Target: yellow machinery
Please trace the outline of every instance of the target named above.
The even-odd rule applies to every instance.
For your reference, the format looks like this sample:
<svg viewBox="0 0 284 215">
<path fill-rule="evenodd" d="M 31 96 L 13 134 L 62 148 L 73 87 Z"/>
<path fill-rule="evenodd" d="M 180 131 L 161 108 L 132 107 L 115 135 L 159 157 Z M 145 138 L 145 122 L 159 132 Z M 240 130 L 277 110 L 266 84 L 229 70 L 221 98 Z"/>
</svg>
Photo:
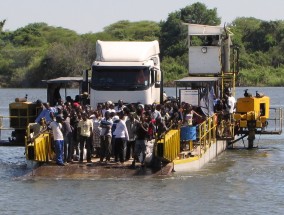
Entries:
<svg viewBox="0 0 284 215">
<path fill-rule="evenodd" d="M 54 150 L 52 147 L 52 141 L 53 139 L 51 133 L 43 127 L 36 123 L 31 123 L 27 126 L 25 148 L 26 159 L 29 160 L 40 162 L 47 162 L 53 158 L 54 154 Z"/>
<path fill-rule="evenodd" d="M 35 103 L 25 101 L 21 102 L 16 100 L 16 101 L 9 104 L 10 120 L 10 127 L 15 129 L 12 133 L 12 140 L 10 141 L 16 142 L 24 146 L 25 142 L 26 129 L 29 123 L 31 123 L 35 122 L 35 120 L 38 114 L 41 109 L 42 108 Z"/>
<path fill-rule="evenodd" d="M 251 121 L 255 121 L 255 127 L 257 128 L 261 128 L 266 126 L 267 119 L 269 118 L 270 97 L 264 96 L 260 98 L 254 97 L 250 97 L 240 98 L 237 100 L 236 109 L 236 113 L 234 117 L 236 120 L 240 122 L 240 127 L 245 128 L 248 126 L 248 122 Z"/>
<path fill-rule="evenodd" d="M 234 118 L 240 128 L 240 130 L 241 134 L 245 134 L 248 135 L 248 148 L 252 148 L 253 146 L 253 142 L 255 138 L 255 134 L 257 131 L 257 129 L 262 129 L 268 125 L 267 121 L 269 117 L 270 99 L 269 97 L 265 96 L 259 96 L 253 97 L 249 96 L 251 97 L 246 97 L 237 99 L 236 108 L 236 113 L 234 114 Z"/>
</svg>

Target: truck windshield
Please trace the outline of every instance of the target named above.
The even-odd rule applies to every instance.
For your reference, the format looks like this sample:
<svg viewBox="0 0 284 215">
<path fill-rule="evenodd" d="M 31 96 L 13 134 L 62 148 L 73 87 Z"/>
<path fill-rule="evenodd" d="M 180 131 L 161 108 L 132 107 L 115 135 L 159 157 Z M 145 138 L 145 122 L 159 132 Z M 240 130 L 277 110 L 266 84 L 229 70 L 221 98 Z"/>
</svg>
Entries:
<svg viewBox="0 0 284 215">
<path fill-rule="evenodd" d="M 92 74 L 92 88 L 96 90 L 126 90 L 124 91 L 133 90 L 143 90 L 148 88 L 150 84 L 150 72 L 149 67 L 122 68 L 116 67 L 93 67 Z"/>
</svg>

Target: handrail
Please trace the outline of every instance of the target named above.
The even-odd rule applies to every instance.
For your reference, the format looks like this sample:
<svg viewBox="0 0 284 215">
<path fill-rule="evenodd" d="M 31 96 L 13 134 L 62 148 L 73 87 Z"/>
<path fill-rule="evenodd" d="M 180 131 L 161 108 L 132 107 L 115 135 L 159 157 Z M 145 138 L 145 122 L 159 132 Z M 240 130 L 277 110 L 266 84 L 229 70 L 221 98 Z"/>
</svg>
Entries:
<svg viewBox="0 0 284 215">
<path fill-rule="evenodd" d="M 164 159 L 170 162 L 177 158 L 179 153 L 180 153 L 180 129 L 174 129 L 170 130 L 164 135 L 162 139 L 156 141 L 157 144 L 162 144 L 158 147 L 161 151 L 158 154 Z M 156 151 L 157 153 L 157 150 Z"/>
<path fill-rule="evenodd" d="M 11 125 L 8 127 L 4 127 L 4 120 L 7 119 L 29 119 L 38 117 L 36 115 L 24 116 L 4 116 L 0 115 L 0 130 L 5 130 L 20 129 L 26 129 L 26 126 L 14 126 L 16 125 L 12 126 Z"/>
<path fill-rule="evenodd" d="M 162 139 L 156 140 L 156 156 L 160 158 L 169 162 L 171 162 L 176 159 L 179 155 L 181 151 L 180 142 L 180 128 L 176 129 L 172 129 L 167 132 Z M 207 151 L 206 150 L 207 146 L 210 146 L 212 142 L 216 142 L 216 133 L 217 123 L 216 116 L 214 113 L 214 115 L 206 119 L 205 121 L 198 125 L 199 137 L 199 138 L 196 144 L 200 144 L 200 151 L 199 155 L 201 156 L 202 154 L 201 150 Z"/>
<path fill-rule="evenodd" d="M 202 150 L 206 151 L 208 145 L 209 146 L 210 146 L 212 142 L 216 142 L 216 138 L 217 120 L 217 116 L 215 113 L 214 115 L 208 118 L 203 122 L 200 124 L 199 125 L 199 142 L 200 146 L 199 150 L 200 150 L 199 154 L 202 155 L 201 149 Z"/>
<path fill-rule="evenodd" d="M 279 133 L 280 134 L 282 133 L 283 125 L 283 112 L 282 108 L 271 108 L 270 106 L 269 110 L 274 110 L 274 118 L 268 118 L 267 121 L 273 121 L 274 123 L 274 131 Z M 277 129 L 278 127 L 278 131 Z"/>
<path fill-rule="evenodd" d="M 50 132 L 46 130 L 39 130 L 38 133 L 34 132 L 31 132 L 32 128 L 33 130 L 35 129 L 33 128 L 40 126 L 34 123 L 30 123 L 27 127 L 27 135 L 25 139 L 25 143 L 26 159 L 28 160 L 32 160 L 40 162 L 47 162 L 53 158 L 54 153 L 52 149 L 52 140 Z M 34 136 L 30 134 L 35 133 Z M 39 129 L 37 128 L 34 130 Z"/>
</svg>

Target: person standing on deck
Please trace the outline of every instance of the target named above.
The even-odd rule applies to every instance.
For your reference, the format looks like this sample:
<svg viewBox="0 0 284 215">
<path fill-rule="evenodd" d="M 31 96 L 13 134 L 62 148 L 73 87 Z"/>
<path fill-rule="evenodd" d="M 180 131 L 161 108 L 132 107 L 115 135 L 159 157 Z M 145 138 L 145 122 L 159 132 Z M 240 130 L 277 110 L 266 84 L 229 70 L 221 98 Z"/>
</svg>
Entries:
<svg viewBox="0 0 284 215">
<path fill-rule="evenodd" d="M 134 117 L 138 120 L 140 120 L 141 117 L 145 110 L 144 109 L 144 105 L 142 104 L 138 104 Z"/>
<path fill-rule="evenodd" d="M 156 105 L 154 102 L 152 105 L 152 109 L 151 118 L 154 119 L 159 118 L 157 117 L 161 118 L 161 111 L 160 113 L 161 109 L 161 105 L 159 104 Z"/>
<path fill-rule="evenodd" d="M 193 108 L 191 104 L 186 104 L 185 106 L 184 113 L 183 122 L 184 120 L 183 125 L 186 126 L 193 126 L 194 123 L 193 122 L 194 116 L 199 116 L 197 117 L 202 118 L 202 116 L 195 111 L 194 112 Z"/>
<path fill-rule="evenodd" d="M 100 111 L 102 111 L 102 116 L 104 117 L 106 112 L 108 111 L 109 112 L 116 112 L 111 110 L 113 109 L 110 108 L 110 107 L 112 103 L 111 101 L 107 101 L 106 103 L 105 101 L 104 108 Z"/>
<path fill-rule="evenodd" d="M 225 132 L 228 137 L 230 137 L 232 135 L 232 131 L 231 129 L 232 123 L 234 120 L 233 114 L 235 111 L 236 105 L 236 101 L 235 97 L 233 97 L 231 92 L 229 91 L 227 94 L 226 110 L 227 116 L 225 116 L 225 119 L 227 119 L 227 124 L 225 128 L 227 128 L 224 130 L 226 130 Z"/>
<path fill-rule="evenodd" d="M 136 119 L 135 118 L 134 112 L 130 112 L 129 115 L 127 122 L 126 120 L 126 125 L 128 132 L 129 136 L 129 140 L 127 141 L 126 156 L 125 161 L 126 159 L 126 161 L 130 159 L 131 154 L 132 152 L 132 157 L 134 157 L 135 143 L 136 137 L 136 133 L 137 123 L 140 122 Z"/>
<path fill-rule="evenodd" d="M 114 109 L 117 113 L 124 110 L 125 106 L 123 103 L 124 102 L 120 99 L 119 101 L 118 99 L 118 103 L 117 106 L 114 107 Z"/>
<path fill-rule="evenodd" d="M 157 137 L 158 140 L 162 139 L 168 129 L 165 124 L 162 120 L 162 118 L 158 117 L 157 117 L 155 121 L 155 129 Z"/>
<path fill-rule="evenodd" d="M 106 162 L 109 162 L 110 160 L 111 153 L 112 147 L 111 143 L 112 135 L 112 130 L 111 130 L 113 122 L 109 111 L 106 111 L 105 113 L 105 117 L 101 120 L 100 127 L 102 128 L 101 130 L 100 137 L 101 143 L 101 147 L 100 162 L 103 162 L 104 158 L 106 158 Z"/>
<path fill-rule="evenodd" d="M 122 164 L 123 164 L 125 159 L 124 156 L 125 143 L 129 140 L 128 130 L 127 129 L 124 119 L 124 112 L 122 111 L 120 112 L 119 113 L 119 120 L 116 125 L 116 128 L 113 134 L 115 137 L 115 158 L 115 162 L 118 162 L 118 157 L 120 162 Z"/>
<path fill-rule="evenodd" d="M 83 112 L 82 115 L 82 120 L 80 120 L 78 124 L 79 134 L 80 152 L 79 161 L 82 162 L 83 162 L 83 156 L 84 148 L 86 148 L 87 152 L 87 162 L 90 163 L 91 163 L 91 151 L 92 137 L 93 125 L 92 120 L 88 119 L 87 113 Z"/>
<path fill-rule="evenodd" d="M 63 116 L 64 120 L 62 123 L 63 128 L 62 130 L 64 138 L 64 161 L 68 163 L 72 161 L 73 157 L 72 158 L 73 146 L 73 130 L 74 130 L 70 123 L 70 118 L 69 114 L 65 109 L 63 112 Z"/>
<path fill-rule="evenodd" d="M 139 161 L 139 157 L 142 152 L 142 154 L 141 166 L 142 166 L 143 168 L 146 155 L 146 143 L 149 137 L 148 131 L 149 125 L 146 121 L 144 117 L 146 116 L 144 115 L 142 115 L 141 119 L 137 125 L 136 133 L 135 150 L 135 154 L 134 159 L 132 163 L 132 166 L 134 169 L 136 161 Z"/>
<path fill-rule="evenodd" d="M 52 120 L 53 122 L 52 116 L 51 118 L 51 113 L 54 113 L 55 112 L 55 108 L 50 107 L 49 103 L 43 103 L 43 109 L 37 117 L 35 121 L 36 123 L 40 123 L 40 120 L 43 118 L 45 118 L 47 124 L 51 123 Z"/>
<path fill-rule="evenodd" d="M 110 115 L 113 123 L 111 129 L 112 136 L 111 141 L 111 157 L 114 157 L 115 153 L 115 137 L 114 132 L 116 128 L 116 126 L 120 119 L 119 118 L 119 117 L 116 112 L 111 112 Z"/>
<path fill-rule="evenodd" d="M 72 109 L 71 113 L 70 114 L 70 123 L 73 128 L 72 140 L 73 146 L 71 153 L 73 156 L 73 160 L 79 161 L 79 146 L 78 148 L 79 143 L 78 126 L 78 124 L 81 119 L 81 114 L 77 113 L 79 114 L 76 113 L 75 109 Z M 74 154 L 75 151 L 75 156 Z"/>
<path fill-rule="evenodd" d="M 228 92 L 227 103 L 227 110 L 231 116 L 233 113 L 234 113 L 236 105 L 236 99 L 233 97 L 231 92 Z"/>
<path fill-rule="evenodd" d="M 100 125 L 101 121 L 101 114 L 98 110 L 94 111 L 93 115 L 90 116 L 91 119 L 92 117 L 93 123 L 93 143 L 92 141 L 94 151 L 92 152 L 94 153 L 96 158 L 99 158 L 100 156 L 100 135 L 101 129 Z"/>
<path fill-rule="evenodd" d="M 170 116 L 167 109 L 166 110 L 165 106 L 162 106 L 161 109 L 161 116 L 162 120 L 165 124 L 168 128 L 170 125 Z"/>
<path fill-rule="evenodd" d="M 64 166 L 63 159 L 63 155 L 64 139 L 63 134 L 61 130 L 62 129 L 62 125 L 61 123 L 63 119 L 59 114 L 57 117 L 56 115 L 56 121 L 52 121 L 49 126 L 50 129 L 52 130 L 53 138 L 55 144 L 56 162 L 57 165 Z"/>
</svg>

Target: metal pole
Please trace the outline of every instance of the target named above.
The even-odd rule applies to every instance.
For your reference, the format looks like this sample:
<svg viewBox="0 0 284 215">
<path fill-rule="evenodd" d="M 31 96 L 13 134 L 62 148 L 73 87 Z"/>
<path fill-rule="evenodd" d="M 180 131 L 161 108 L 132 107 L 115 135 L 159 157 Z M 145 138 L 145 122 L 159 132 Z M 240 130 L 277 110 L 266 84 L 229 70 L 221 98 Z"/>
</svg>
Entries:
<svg viewBox="0 0 284 215">
<path fill-rule="evenodd" d="M 163 94 L 164 90 L 163 85 L 164 81 L 163 83 L 163 76 L 164 78 L 163 73 L 161 70 L 161 75 L 160 90 L 160 104 L 163 104 L 164 102 L 163 98 Z"/>
</svg>

